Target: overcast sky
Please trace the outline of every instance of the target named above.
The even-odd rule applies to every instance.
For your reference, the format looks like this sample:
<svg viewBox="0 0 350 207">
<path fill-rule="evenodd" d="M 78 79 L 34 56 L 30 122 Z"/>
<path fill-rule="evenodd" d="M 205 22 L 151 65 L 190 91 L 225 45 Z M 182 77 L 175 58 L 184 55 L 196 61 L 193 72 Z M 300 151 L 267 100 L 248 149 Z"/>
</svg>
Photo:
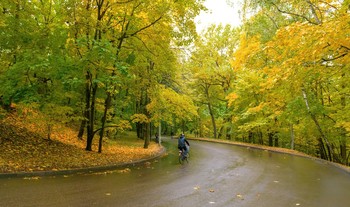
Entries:
<svg viewBox="0 0 350 207">
<path fill-rule="evenodd" d="M 204 4 L 208 9 L 208 11 L 206 12 L 201 12 L 199 16 L 195 18 L 195 21 L 197 25 L 197 32 L 200 32 L 207 27 L 212 24 L 220 24 L 218 23 L 226 24 L 230 24 L 233 26 L 238 26 L 240 23 L 239 13 L 240 1 L 236 0 L 230 0 L 235 3 L 233 5 L 229 5 L 226 0 L 206 0 Z"/>
</svg>

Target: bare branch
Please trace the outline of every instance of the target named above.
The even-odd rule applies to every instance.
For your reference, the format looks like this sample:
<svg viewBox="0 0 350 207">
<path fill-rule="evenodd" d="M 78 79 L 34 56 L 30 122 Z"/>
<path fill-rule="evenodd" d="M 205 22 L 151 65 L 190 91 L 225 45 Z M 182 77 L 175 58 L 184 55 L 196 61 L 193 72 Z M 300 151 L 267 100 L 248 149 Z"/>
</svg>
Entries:
<svg viewBox="0 0 350 207">
<path fill-rule="evenodd" d="M 144 27 L 136 31 L 131 34 L 125 36 L 125 38 L 129 37 L 130 36 L 134 36 L 138 34 L 140 32 L 147 29 L 148 28 L 154 25 L 161 19 L 162 19 L 162 16 L 160 17 L 154 21 L 152 22 L 148 25 L 147 25 Z"/>
<path fill-rule="evenodd" d="M 148 47 L 144 41 L 140 38 L 136 36 L 135 38 L 136 38 L 141 41 L 144 46 L 147 50 L 149 52 L 153 55 L 155 56 L 157 55 L 153 53 Z"/>
<path fill-rule="evenodd" d="M 280 12 L 286 14 L 293 16 L 295 16 L 303 19 L 307 21 L 312 24 L 318 25 L 318 23 L 312 21 L 308 18 L 306 16 L 291 12 L 287 11 L 285 11 L 279 8 L 276 4 L 272 2 L 271 4 Z"/>
<path fill-rule="evenodd" d="M 322 61 L 327 61 L 325 62 L 332 61 L 333 61 L 341 58 L 347 55 L 349 53 L 344 53 L 342 54 L 332 58 L 322 58 Z"/>
</svg>

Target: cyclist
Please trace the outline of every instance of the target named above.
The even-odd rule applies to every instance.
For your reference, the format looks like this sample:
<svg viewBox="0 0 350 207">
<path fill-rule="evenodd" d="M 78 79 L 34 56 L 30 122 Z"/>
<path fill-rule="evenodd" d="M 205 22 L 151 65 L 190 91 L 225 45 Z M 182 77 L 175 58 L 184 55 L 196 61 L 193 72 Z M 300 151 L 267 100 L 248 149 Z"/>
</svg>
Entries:
<svg viewBox="0 0 350 207">
<path fill-rule="evenodd" d="M 189 143 L 185 137 L 185 135 L 183 134 L 181 134 L 178 140 L 178 149 L 184 153 L 184 156 L 187 156 L 187 152 L 188 154 L 190 144 Z"/>
</svg>

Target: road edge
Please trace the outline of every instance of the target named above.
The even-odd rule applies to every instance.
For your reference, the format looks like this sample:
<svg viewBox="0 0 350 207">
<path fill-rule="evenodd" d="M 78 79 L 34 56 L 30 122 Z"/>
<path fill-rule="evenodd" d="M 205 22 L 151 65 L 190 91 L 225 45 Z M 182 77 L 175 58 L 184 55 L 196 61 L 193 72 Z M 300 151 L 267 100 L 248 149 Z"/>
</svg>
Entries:
<svg viewBox="0 0 350 207">
<path fill-rule="evenodd" d="M 251 148 L 255 149 L 268 151 L 276 153 L 287 154 L 289 155 L 302 157 L 314 160 L 326 164 L 331 165 L 335 167 L 340 170 L 344 171 L 345 173 L 350 174 L 350 167 L 337 163 L 329 161 L 316 157 L 294 150 L 283 148 L 272 147 L 254 144 L 247 143 L 237 142 L 226 140 L 219 140 L 204 138 L 187 138 L 185 139 L 192 140 L 209 142 L 226 144 L 233 145 L 241 147 Z"/>
<path fill-rule="evenodd" d="M 119 168 L 135 166 L 143 163 L 155 160 L 162 156 L 166 153 L 166 149 L 164 146 L 160 146 L 160 151 L 152 156 L 143 159 L 135 160 L 131 162 L 113 164 L 111 165 L 99 166 L 83 168 L 74 168 L 65 170 L 49 171 L 42 171 L 24 172 L 4 173 L 0 173 L 0 179 L 7 178 L 12 178 L 41 177 L 58 176 L 80 174 L 90 174 L 105 171 L 115 170 Z"/>
</svg>

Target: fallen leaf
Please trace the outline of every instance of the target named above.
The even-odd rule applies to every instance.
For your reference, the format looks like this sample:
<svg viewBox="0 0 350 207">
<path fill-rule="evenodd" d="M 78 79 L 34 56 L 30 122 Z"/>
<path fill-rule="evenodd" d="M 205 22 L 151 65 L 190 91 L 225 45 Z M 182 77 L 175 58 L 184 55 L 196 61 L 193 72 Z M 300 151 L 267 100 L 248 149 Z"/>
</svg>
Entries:
<svg viewBox="0 0 350 207">
<path fill-rule="evenodd" d="M 244 200 L 243 196 L 241 194 L 237 194 L 236 197 L 242 200 Z"/>
<path fill-rule="evenodd" d="M 41 178 L 39 177 L 25 177 L 22 179 L 29 180 L 38 180 Z"/>
</svg>

